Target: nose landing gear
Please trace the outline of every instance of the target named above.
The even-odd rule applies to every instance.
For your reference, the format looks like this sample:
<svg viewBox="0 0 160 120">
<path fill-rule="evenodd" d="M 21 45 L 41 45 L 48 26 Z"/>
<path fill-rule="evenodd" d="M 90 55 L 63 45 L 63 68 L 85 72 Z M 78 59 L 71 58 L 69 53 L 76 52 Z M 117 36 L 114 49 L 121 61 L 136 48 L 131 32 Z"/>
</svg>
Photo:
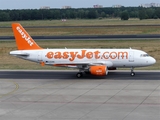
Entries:
<svg viewBox="0 0 160 120">
<path fill-rule="evenodd" d="M 135 76 L 134 68 L 132 66 L 131 69 L 131 73 L 130 74 L 131 76 Z"/>
</svg>

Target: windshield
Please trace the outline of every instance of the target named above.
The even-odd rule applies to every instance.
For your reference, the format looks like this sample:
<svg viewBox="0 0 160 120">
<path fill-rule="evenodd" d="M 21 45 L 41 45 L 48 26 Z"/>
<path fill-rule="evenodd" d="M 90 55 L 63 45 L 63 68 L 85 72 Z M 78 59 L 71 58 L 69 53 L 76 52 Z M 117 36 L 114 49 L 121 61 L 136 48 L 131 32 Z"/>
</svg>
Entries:
<svg viewBox="0 0 160 120">
<path fill-rule="evenodd" d="M 147 54 L 142 54 L 139 56 L 144 57 L 149 57 L 149 55 Z"/>
</svg>

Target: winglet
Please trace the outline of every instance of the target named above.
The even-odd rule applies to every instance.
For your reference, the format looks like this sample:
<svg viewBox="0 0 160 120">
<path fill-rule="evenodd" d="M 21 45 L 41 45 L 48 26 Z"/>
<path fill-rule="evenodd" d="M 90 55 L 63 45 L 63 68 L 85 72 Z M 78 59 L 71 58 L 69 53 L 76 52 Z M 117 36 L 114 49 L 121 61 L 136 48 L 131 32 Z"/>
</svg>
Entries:
<svg viewBox="0 0 160 120">
<path fill-rule="evenodd" d="M 18 50 L 28 50 L 43 49 L 36 44 L 36 43 L 26 31 L 19 23 L 13 23 L 12 25 L 12 29 L 15 37 Z"/>
</svg>

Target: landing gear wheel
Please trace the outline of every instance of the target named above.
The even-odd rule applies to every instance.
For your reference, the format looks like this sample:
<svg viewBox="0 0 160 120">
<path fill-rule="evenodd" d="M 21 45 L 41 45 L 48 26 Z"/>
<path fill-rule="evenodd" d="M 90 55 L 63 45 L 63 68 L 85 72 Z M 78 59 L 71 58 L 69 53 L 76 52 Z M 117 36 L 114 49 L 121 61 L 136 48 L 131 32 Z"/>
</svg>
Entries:
<svg viewBox="0 0 160 120">
<path fill-rule="evenodd" d="M 131 74 L 129 75 L 134 76 L 135 76 L 134 69 L 134 67 L 131 67 Z"/>
<path fill-rule="evenodd" d="M 79 72 L 76 74 L 77 78 L 81 78 L 83 76 L 82 72 Z"/>
<path fill-rule="evenodd" d="M 130 75 L 132 76 L 135 76 L 135 73 L 133 72 L 132 71 Z"/>
</svg>

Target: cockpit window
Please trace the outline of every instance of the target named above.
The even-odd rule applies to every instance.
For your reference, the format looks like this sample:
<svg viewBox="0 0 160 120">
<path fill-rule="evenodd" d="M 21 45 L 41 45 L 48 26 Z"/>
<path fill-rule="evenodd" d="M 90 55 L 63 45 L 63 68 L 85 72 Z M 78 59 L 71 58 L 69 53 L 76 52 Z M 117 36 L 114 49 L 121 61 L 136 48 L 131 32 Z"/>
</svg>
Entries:
<svg viewBox="0 0 160 120">
<path fill-rule="evenodd" d="M 142 54 L 139 56 L 144 57 L 149 57 L 149 55 L 147 54 Z"/>
</svg>

